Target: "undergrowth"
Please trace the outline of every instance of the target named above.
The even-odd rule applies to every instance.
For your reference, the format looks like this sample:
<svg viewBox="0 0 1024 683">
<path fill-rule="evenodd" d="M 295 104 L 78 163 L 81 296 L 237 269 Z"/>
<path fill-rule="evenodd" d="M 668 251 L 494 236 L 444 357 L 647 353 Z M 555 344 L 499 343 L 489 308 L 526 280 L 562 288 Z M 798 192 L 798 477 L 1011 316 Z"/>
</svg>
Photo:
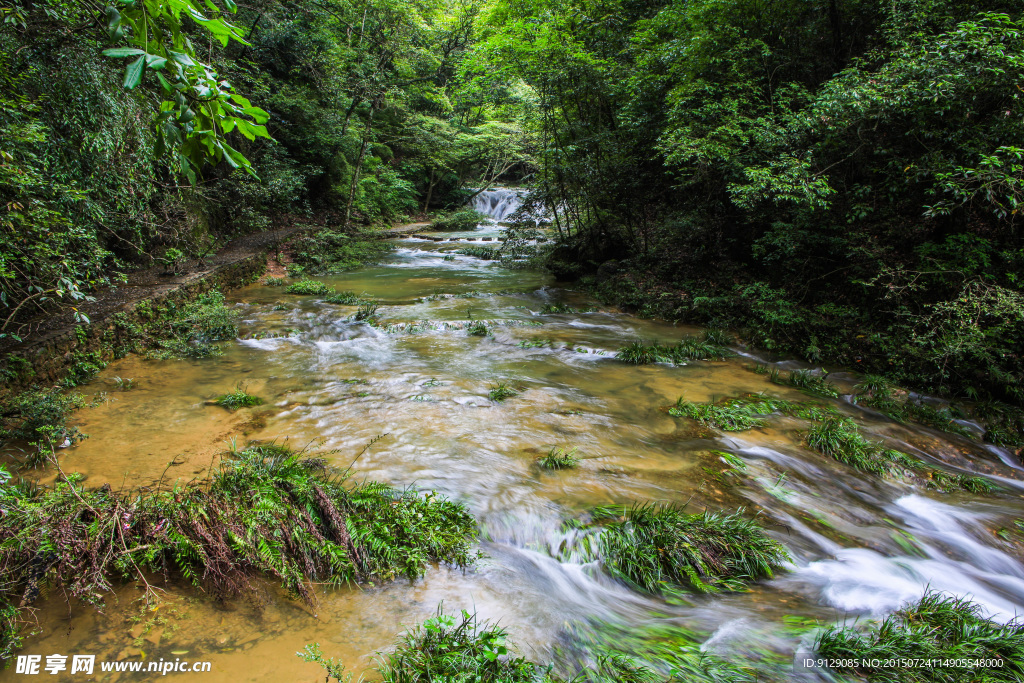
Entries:
<svg viewBox="0 0 1024 683">
<path fill-rule="evenodd" d="M 1002 625 L 981 617 L 981 607 L 964 599 L 931 591 L 917 602 L 903 608 L 886 618 L 875 628 L 868 630 L 849 625 L 835 626 L 823 632 L 814 645 L 821 657 L 839 662 L 857 661 L 861 665 L 835 668 L 842 673 L 856 674 L 873 683 L 950 683 L 969 680 L 979 683 L 995 683 L 1024 680 L 1024 623 L 1018 620 Z M 970 659 L 1001 660 L 1002 666 L 956 667 L 945 663 Z M 930 661 L 929 666 L 911 667 L 900 664 L 908 660 Z"/>
<path fill-rule="evenodd" d="M 289 273 L 302 274 L 306 273 L 319 274 L 341 272 L 377 262 L 394 249 L 394 245 L 384 240 L 366 239 L 358 234 L 352 234 L 331 230 L 322 230 L 311 235 L 295 241 L 293 245 L 293 256 L 294 262 L 289 269 Z"/>
<path fill-rule="evenodd" d="M 436 218 L 432 222 L 429 229 L 435 231 L 444 231 L 449 232 L 474 230 L 480 224 L 487 220 L 485 215 L 469 207 L 465 207 Z"/>
</svg>

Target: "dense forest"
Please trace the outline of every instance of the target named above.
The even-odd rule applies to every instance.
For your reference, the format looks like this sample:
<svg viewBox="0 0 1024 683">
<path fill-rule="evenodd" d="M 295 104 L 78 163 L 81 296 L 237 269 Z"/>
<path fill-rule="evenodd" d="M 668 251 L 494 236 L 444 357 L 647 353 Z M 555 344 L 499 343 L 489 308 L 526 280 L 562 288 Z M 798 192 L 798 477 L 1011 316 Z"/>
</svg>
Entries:
<svg viewBox="0 0 1024 683">
<path fill-rule="evenodd" d="M 1021 402 L 1024 249 L 1017 214 L 1023 185 L 1021 3 L 930 0 L 761 0 L 396 3 L 299 0 L 249 4 L 24 2 L 2 6 L 3 241 L 0 250 L 0 302 L 5 335 L 47 303 L 70 302 L 167 252 L 197 257 L 219 247 L 227 237 L 315 217 L 340 230 L 458 206 L 477 188 L 499 181 L 527 183 L 534 205 L 545 206 L 559 240 L 546 262 L 561 277 L 583 278 L 607 298 L 651 315 L 741 329 L 753 344 L 891 375 L 902 382 L 966 398 Z"/>
</svg>

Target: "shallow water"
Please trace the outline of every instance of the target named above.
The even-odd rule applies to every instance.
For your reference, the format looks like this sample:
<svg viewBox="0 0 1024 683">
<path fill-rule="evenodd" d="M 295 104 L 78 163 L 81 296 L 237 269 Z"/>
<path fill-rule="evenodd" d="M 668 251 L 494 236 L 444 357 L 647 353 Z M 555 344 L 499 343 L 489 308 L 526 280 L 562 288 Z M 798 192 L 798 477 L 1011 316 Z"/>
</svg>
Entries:
<svg viewBox="0 0 1024 683">
<path fill-rule="evenodd" d="M 730 654 L 778 653 L 785 658 L 806 647 L 806 639 L 783 626 L 788 615 L 829 623 L 846 618 L 882 616 L 931 587 L 973 597 L 994 620 L 1006 621 L 1024 610 L 1024 570 L 1017 549 L 994 533 L 1024 513 L 1020 470 L 1005 451 L 923 428 L 896 424 L 843 400 L 831 401 L 889 444 L 953 471 L 980 471 L 1006 487 L 999 495 L 944 494 L 854 471 L 800 446 L 801 420 L 774 417 L 767 428 L 724 435 L 669 416 L 665 408 L 681 396 L 697 401 L 762 391 L 794 400 L 807 397 L 748 370 L 759 358 L 746 350 L 728 361 L 635 367 L 614 360 L 616 349 L 637 339 L 673 342 L 695 330 L 611 311 L 535 272 L 512 270 L 452 252 L 466 244 L 407 239 L 383 265 L 320 279 L 342 291 L 362 293 L 379 301 L 380 327 L 349 320 L 356 309 L 256 285 L 230 295 L 243 320 L 239 340 L 225 345 L 224 356 L 198 361 L 150 361 L 129 357 L 111 365 L 83 391 L 108 391 L 107 400 L 75 416 L 89 439 L 62 454 L 62 469 L 82 472 L 89 486 L 163 486 L 207 475 L 231 440 L 283 440 L 333 451 L 335 465 L 352 466 L 357 477 L 441 492 L 465 503 L 481 525 L 483 559 L 470 570 L 434 568 L 421 580 L 371 588 L 323 591 L 315 613 L 267 586 L 260 610 L 244 601 L 220 607 L 193 591 L 172 587 L 160 598 L 162 606 L 137 622 L 139 589 L 125 586 L 102 615 L 54 596 L 39 609 L 40 635 L 27 642 L 25 654 L 96 653 L 99 659 L 184 657 L 213 661 L 207 681 L 320 681 L 319 668 L 296 659 L 294 652 L 314 640 L 358 671 L 392 644 L 397 633 L 444 607 L 472 609 L 507 626 L 524 653 L 545 662 L 557 657 L 555 645 L 572 648 L 579 624 L 608 623 L 640 628 L 655 619 L 694 631 L 710 650 Z M 744 508 L 790 549 L 794 559 L 789 571 L 744 592 L 671 604 L 633 591 L 563 550 L 570 536 L 561 523 L 597 505 L 635 501 L 687 503 L 692 511 Z M 554 447 L 576 447 L 585 459 L 577 470 L 544 472 L 533 461 Z M 233 413 L 207 402 L 239 385 L 267 404 Z M 500 404 L 489 400 L 487 392 L 500 381 L 521 392 Z M 483 319 L 492 332 L 489 337 L 469 337 L 463 326 Z M 746 464 L 744 471 L 732 470 L 714 451 L 732 452 Z M 542 314 L 554 302 L 591 312 Z M 113 377 L 132 377 L 137 388 L 118 392 Z M 542 340 L 545 346 L 523 349 L 521 342 Z M 848 392 L 856 378 L 837 375 Z M 0 680 L 21 679 L 8 669 Z M 491 225 L 478 234 L 498 235 Z"/>
</svg>

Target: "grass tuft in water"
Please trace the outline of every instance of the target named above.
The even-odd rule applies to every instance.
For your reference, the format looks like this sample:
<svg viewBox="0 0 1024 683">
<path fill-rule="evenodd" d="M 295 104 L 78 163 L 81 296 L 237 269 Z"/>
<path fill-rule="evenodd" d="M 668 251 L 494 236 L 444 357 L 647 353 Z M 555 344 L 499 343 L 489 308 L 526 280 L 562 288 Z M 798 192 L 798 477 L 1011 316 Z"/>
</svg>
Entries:
<svg viewBox="0 0 1024 683">
<path fill-rule="evenodd" d="M 261 575 L 277 581 L 293 595 L 312 605 L 315 584 L 331 585 L 419 577 L 434 561 L 460 566 L 471 564 L 475 523 L 463 506 L 433 494 L 423 496 L 372 482 L 350 484 L 346 472 L 331 471 L 323 457 L 311 457 L 282 445 L 264 444 L 247 448 L 224 460 L 209 480 L 196 485 L 136 492 L 112 492 L 109 487 L 87 491 L 76 474 L 57 481 L 51 489 L 21 485 L 0 485 L 0 505 L 5 517 L 0 529 L 0 565 L 5 580 L 0 584 L 0 603 L 29 606 L 41 593 L 51 590 L 101 607 L 104 595 L 120 582 L 135 581 L 146 587 L 152 575 L 173 573 L 219 599 L 257 592 Z"/>
<path fill-rule="evenodd" d="M 567 451 L 563 448 L 555 447 L 549 451 L 549 453 L 538 460 L 538 465 L 543 468 L 551 470 L 572 469 L 578 466 L 581 459 L 576 454 L 578 449 L 574 447 Z"/>
<path fill-rule="evenodd" d="M 483 337 L 489 334 L 488 328 L 486 326 L 482 321 L 474 321 L 466 328 L 468 336 L 478 336 Z"/>
<path fill-rule="evenodd" d="M 239 386 L 234 391 L 220 396 L 212 402 L 215 404 L 230 410 L 235 410 L 242 407 L 249 407 L 261 405 L 265 402 L 260 397 L 247 393 L 243 387 Z"/>
<path fill-rule="evenodd" d="M 322 282 L 310 279 L 303 279 L 288 286 L 285 291 L 290 294 L 305 295 L 316 295 L 325 296 L 333 293 L 334 289 Z"/>
<path fill-rule="evenodd" d="M 369 301 L 362 302 L 354 316 L 354 319 L 358 321 L 364 321 L 368 323 L 374 323 L 377 319 L 377 312 L 379 307 L 377 303 Z"/>
<path fill-rule="evenodd" d="M 499 382 L 492 387 L 488 393 L 489 400 L 500 402 L 516 396 L 520 393 L 514 389 L 510 383 L 504 382 Z"/>
<path fill-rule="evenodd" d="M 763 426 L 765 422 L 760 418 L 776 412 L 808 420 L 821 420 L 838 413 L 832 408 L 822 404 L 791 401 L 767 396 L 763 394 L 748 394 L 741 397 L 725 399 L 716 403 L 696 403 L 687 401 L 681 397 L 675 406 L 669 410 L 669 414 L 678 417 L 688 417 L 708 426 L 727 431 L 741 431 Z"/>
<path fill-rule="evenodd" d="M 784 547 L 769 537 L 757 523 L 743 518 L 739 512 L 728 514 L 713 513 L 687 514 L 677 507 L 652 504 L 639 504 L 629 509 L 603 508 L 595 511 L 595 520 L 610 522 L 599 538 L 596 551 L 608 572 L 651 593 L 669 593 L 690 589 L 707 593 L 743 589 L 747 583 L 770 576 L 790 558 Z"/>
<path fill-rule="evenodd" d="M 287 278 L 281 277 L 267 276 L 263 283 L 266 286 L 284 286 L 287 282 Z"/>
<path fill-rule="evenodd" d="M 500 260 L 501 256 L 500 251 L 494 247 L 476 246 L 458 249 L 455 253 L 473 257 L 483 260 Z"/>
<path fill-rule="evenodd" d="M 1002 625 L 981 617 L 981 607 L 967 600 L 931 591 L 920 600 L 885 618 L 877 628 L 868 631 L 848 625 L 830 627 L 817 638 L 815 648 L 822 657 L 832 660 L 860 661 L 861 666 L 835 668 L 840 673 L 855 674 L 872 682 L 913 683 L 967 681 L 994 683 L 1024 680 L 1024 623 L 1017 621 Z M 944 662 L 973 659 L 1001 661 L 1001 666 L 972 667 L 968 668 L 946 666 Z M 898 664 L 908 660 L 930 661 L 929 666 L 911 667 Z M 886 667 L 885 662 L 896 662 L 896 666 Z"/>
<path fill-rule="evenodd" d="M 366 302 L 362 297 L 351 292 L 338 292 L 327 296 L 324 300 L 326 303 L 338 305 L 360 305 Z"/>
<path fill-rule="evenodd" d="M 620 349 L 616 355 L 618 359 L 631 364 L 670 363 L 679 364 L 695 360 L 721 360 L 732 354 L 722 341 L 728 341 L 724 333 L 717 331 L 706 331 L 699 337 L 687 337 L 682 339 L 674 346 L 667 346 L 656 344 L 646 345 L 642 342 L 638 341 Z"/>
</svg>

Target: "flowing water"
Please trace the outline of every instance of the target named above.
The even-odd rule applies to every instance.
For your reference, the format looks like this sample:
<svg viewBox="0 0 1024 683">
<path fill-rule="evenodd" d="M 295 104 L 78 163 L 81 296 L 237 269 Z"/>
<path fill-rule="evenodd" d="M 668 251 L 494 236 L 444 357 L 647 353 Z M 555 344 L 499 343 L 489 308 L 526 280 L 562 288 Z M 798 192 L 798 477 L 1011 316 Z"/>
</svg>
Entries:
<svg viewBox="0 0 1024 683">
<path fill-rule="evenodd" d="M 1005 487 L 999 495 L 945 494 L 854 471 L 800 446 L 801 421 L 778 417 L 763 429 L 725 435 L 669 416 L 665 408 L 682 395 L 695 402 L 761 390 L 786 398 L 807 398 L 748 370 L 756 360 L 796 369 L 799 363 L 759 357 L 741 349 L 730 361 L 632 367 L 613 359 L 616 349 L 636 339 L 671 342 L 699 330 L 636 318 L 604 307 L 538 273 L 511 270 L 453 252 L 459 245 L 412 239 L 402 241 L 387 263 L 320 280 L 379 300 L 381 327 L 349 320 L 356 309 L 283 293 L 283 289 L 253 285 L 229 297 L 244 320 L 238 342 L 226 344 L 224 356 L 198 361 L 149 361 L 131 357 L 113 363 L 84 391 L 108 391 L 108 400 L 75 415 L 89 439 L 62 454 L 63 470 L 83 472 L 89 486 L 157 486 L 206 476 L 231 438 L 318 443 L 340 467 L 348 466 L 372 439 L 381 437 L 354 462 L 354 476 L 443 493 L 466 504 L 481 526 L 483 559 L 469 570 L 433 567 L 421 581 L 321 592 L 315 612 L 267 587 L 260 606 L 243 601 L 220 606 L 191 590 L 172 587 L 161 597 L 157 611 L 141 612 L 137 586 L 121 588 L 103 613 L 50 596 L 38 613 L 41 634 L 27 642 L 24 653 L 211 660 L 205 681 L 322 681 L 318 666 L 301 662 L 293 653 L 312 641 L 359 671 L 406 627 L 432 615 L 438 607 L 471 609 L 506 626 L 524 654 L 543 662 L 556 659 L 580 632 L 606 625 L 637 632 L 652 624 L 679 626 L 724 655 L 800 657 L 813 637 L 793 631 L 792 624 L 881 616 L 933 588 L 973 597 L 992 618 L 1003 622 L 1024 611 L 1024 571 L 1018 547 L 996 534 L 1024 514 L 1022 473 L 1009 454 L 965 439 L 891 421 L 842 399 L 832 402 L 878 439 L 951 471 L 981 472 Z M 779 575 L 744 592 L 669 603 L 635 592 L 565 551 L 573 536 L 562 524 L 597 505 L 635 501 L 687 504 L 692 511 L 745 508 L 791 551 L 794 563 Z M 554 447 L 577 447 L 585 459 L 577 470 L 541 471 L 534 460 Z M 240 384 L 267 404 L 231 413 L 207 402 Z M 521 394 L 498 404 L 486 395 L 497 382 L 510 382 Z M 486 321 L 492 336 L 472 337 L 463 329 L 469 321 Z M 552 314 L 540 311 L 554 302 L 588 312 Z M 133 377 L 137 388 L 117 392 L 113 377 Z M 848 395 L 857 378 L 837 373 L 833 377 Z M 729 467 L 719 453 L 733 453 L 745 467 Z M 497 227 L 485 225 L 476 235 L 497 237 Z M 0 680 L 21 679 L 8 669 Z"/>
<path fill-rule="evenodd" d="M 510 216 L 523 204 L 523 190 L 504 188 L 495 188 L 480 192 L 473 199 L 470 206 L 480 213 L 497 222 L 505 221 Z"/>
</svg>

